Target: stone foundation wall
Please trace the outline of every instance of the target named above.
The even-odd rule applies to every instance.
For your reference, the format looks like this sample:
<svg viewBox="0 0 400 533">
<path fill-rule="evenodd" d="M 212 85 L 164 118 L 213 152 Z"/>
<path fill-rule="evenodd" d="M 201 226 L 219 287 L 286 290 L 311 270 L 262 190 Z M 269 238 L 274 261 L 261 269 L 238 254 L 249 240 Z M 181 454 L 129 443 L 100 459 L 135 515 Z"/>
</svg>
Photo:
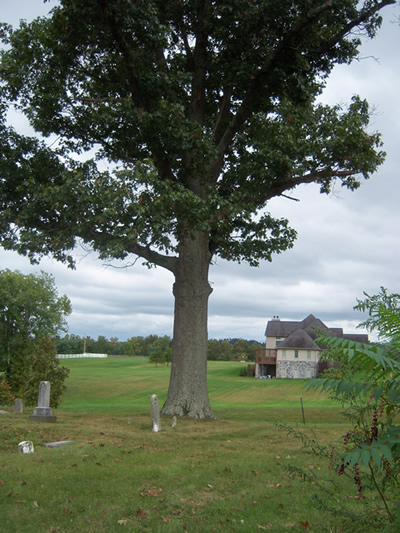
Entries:
<svg viewBox="0 0 400 533">
<path fill-rule="evenodd" d="M 281 360 L 277 362 L 277 370 L 276 377 L 279 378 L 285 377 L 289 379 L 305 379 L 309 377 L 316 377 L 318 372 L 318 363 L 311 361 L 287 361 Z M 284 376 L 284 372 L 281 371 L 286 368 L 286 376 Z M 297 375 L 295 375 L 295 370 L 297 370 Z M 309 369 L 310 374 L 306 373 Z"/>
</svg>

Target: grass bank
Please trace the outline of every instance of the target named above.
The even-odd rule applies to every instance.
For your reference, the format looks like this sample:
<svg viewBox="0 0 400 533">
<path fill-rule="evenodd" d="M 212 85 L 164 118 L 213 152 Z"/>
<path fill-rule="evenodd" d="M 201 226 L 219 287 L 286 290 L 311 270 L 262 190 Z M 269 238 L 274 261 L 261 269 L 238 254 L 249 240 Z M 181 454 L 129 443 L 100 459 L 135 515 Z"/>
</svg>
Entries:
<svg viewBox="0 0 400 533">
<path fill-rule="evenodd" d="M 150 396 L 157 393 L 161 404 L 167 392 L 169 368 L 150 366 L 145 359 L 112 359 L 101 360 L 71 360 L 63 361 L 71 370 L 64 402 L 55 412 L 57 424 L 36 424 L 28 420 L 29 410 L 22 415 L 8 414 L 1 417 L 0 512 L 1 530 L 11 533 L 32 532 L 105 532 L 121 531 L 142 532 L 222 532 L 301 531 L 343 531 L 344 507 L 350 524 L 364 505 L 355 498 L 356 488 L 351 479 L 332 477 L 328 461 L 303 448 L 300 440 L 288 436 L 287 429 L 277 427 L 276 422 L 303 429 L 311 439 L 315 433 L 321 443 L 333 442 L 346 432 L 346 424 L 339 407 L 320 394 L 306 392 L 301 381 L 277 380 L 261 380 L 239 377 L 240 363 L 212 362 L 209 366 L 209 392 L 217 421 L 198 421 L 182 418 L 173 429 L 169 419 L 162 418 L 162 432 L 153 434 L 150 425 Z M 24 455 L 17 452 L 17 444 L 23 440 L 31 440 L 35 447 L 35 454 Z M 66 447 L 46 448 L 48 442 L 72 440 Z M 306 424 L 302 423 L 301 396 L 304 404 Z M 299 468 L 306 474 L 300 476 L 292 475 Z M 327 508 L 336 509 L 337 513 L 328 513 Z M 357 523 L 347 530 L 357 531 Z M 363 524 L 358 531 L 368 531 Z"/>
</svg>

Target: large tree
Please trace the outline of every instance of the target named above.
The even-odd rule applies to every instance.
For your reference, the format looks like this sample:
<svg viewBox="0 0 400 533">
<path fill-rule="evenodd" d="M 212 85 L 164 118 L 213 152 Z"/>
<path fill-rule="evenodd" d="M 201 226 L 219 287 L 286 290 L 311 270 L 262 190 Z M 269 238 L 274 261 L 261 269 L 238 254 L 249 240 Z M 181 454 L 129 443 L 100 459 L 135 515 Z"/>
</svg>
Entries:
<svg viewBox="0 0 400 533">
<path fill-rule="evenodd" d="M 326 194 L 335 180 L 354 191 L 384 160 L 379 135 L 368 131 L 369 116 L 368 103 L 355 96 L 348 108 L 321 106 L 316 100 L 335 64 L 348 63 L 357 56 L 362 35 L 373 37 L 381 23 L 380 10 L 395 0 L 253 0 L 60 0 L 48 16 L 22 25 L 15 31 L 3 26 L 4 52 L 0 61 L 2 117 L 12 105 L 22 112 L 44 140 L 21 136 L 4 124 L 0 132 L 1 245 L 34 258 L 47 254 L 68 262 L 78 239 L 88 244 L 103 258 L 125 258 L 134 253 L 147 263 L 168 269 L 174 276 L 175 307 L 171 380 L 163 414 L 185 414 L 201 418 L 214 416 L 209 404 L 206 379 L 208 298 L 211 292 L 207 274 L 214 256 L 255 265 L 292 246 L 296 234 L 284 219 L 274 219 L 266 210 L 268 199 L 288 193 L 301 184 L 316 182 Z"/>
</svg>

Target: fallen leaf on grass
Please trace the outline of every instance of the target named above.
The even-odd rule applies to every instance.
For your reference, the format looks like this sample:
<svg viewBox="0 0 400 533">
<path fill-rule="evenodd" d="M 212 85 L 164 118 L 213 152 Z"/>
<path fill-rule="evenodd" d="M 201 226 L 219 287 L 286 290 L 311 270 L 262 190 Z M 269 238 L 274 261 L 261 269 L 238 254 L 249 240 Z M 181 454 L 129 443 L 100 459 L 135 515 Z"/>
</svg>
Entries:
<svg viewBox="0 0 400 533">
<path fill-rule="evenodd" d="M 34 501 L 32 505 L 33 505 L 34 508 L 39 508 L 39 506 L 37 502 L 38 501 Z"/>
<path fill-rule="evenodd" d="M 2 480 L 0 480 L 0 485 L 2 485 L 6 483 L 6 481 Z"/>
<path fill-rule="evenodd" d="M 165 518 L 165 517 L 161 515 L 162 521 L 165 523 L 167 523 L 171 521 L 171 519 L 169 518 Z"/>
<path fill-rule="evenodd" d="M 303 527 L 305 529 L 311 528 L 310 527 L 308 520 L 305 521 L 299 521 L 299 522 Z"/>
<path fill-rule="evenodd" d="M 136 513 L 136 517 L 139 519 L 145 519 L 147 517 L 147 513 L 142 509 L 139 508 Z"/>
<path fill-rule="evenodd" d="M 118 520 L 117 523 L 121 526 L 125 526 L 128 522 L 128 520 L 126 519 L 120 519 L 122 520 Z"/>
<path fill-rule="evenodd" d="M 157 489 L 156 487 L 152 487 L 151 489 L 144 489 L 140 494 L 140 496 L 144 497 L 147 496 L 151 496 L 155 498 L 157 498 L 162 491 L 162 488 Z"/>
</svg>

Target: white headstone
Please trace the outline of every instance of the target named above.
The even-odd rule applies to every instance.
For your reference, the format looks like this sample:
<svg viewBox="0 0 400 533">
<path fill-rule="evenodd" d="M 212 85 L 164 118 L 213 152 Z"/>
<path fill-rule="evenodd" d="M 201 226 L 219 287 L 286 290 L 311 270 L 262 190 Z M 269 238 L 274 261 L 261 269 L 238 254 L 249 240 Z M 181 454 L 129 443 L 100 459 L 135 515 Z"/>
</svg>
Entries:
<svg viewBox="0 0 400 533">
<path fill-rule="evenodd" d="M 34 453 L 34 449 L 33 444 L 31 441 L 23 441 L 18 444 L 19 453 L 20 452 L 26 454 L 30 453 Z"/>
<path fill-rule="evenodd" d="M 38 402 L 37 407 L 34 408 L 33 413 L 29 418 L 31 421 L 42 422 L 47 422 L 56 423 L 56 416 L 52 416 L 52 408 L 49 407 L 50 403 L 50 390 L 51 386 L 50 382 L 46 381 L 42 381 L 39 385 Z"/>
<path fill-rule="evenodd" d="M 50 390 L 51 386 L 50 382 L 46 381 L 42 381 L 39 385 L 38 402 L 37 406 L 40 407 L 48 408 L 50 405 Z"/>
<path fill-rule="evenodd" d="M 153 432 L 157 432 L 161 431 L 161 427 L 160 412 L 158 399 L 156 395 L 152 395 L 151 398 L 151 412 L 152 428 Z"/>
</svg>

